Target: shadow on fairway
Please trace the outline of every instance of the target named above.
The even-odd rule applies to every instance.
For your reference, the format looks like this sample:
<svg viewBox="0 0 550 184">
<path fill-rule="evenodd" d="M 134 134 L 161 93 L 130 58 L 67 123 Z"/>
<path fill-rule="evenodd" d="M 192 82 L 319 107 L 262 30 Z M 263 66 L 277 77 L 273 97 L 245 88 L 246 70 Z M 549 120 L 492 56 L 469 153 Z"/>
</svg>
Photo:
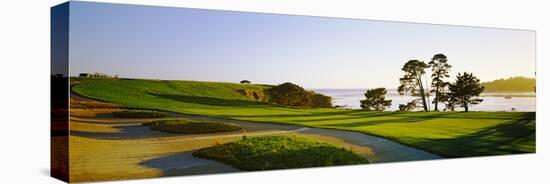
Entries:
<svg viewBox="0 0 550 184">
<path fill-rule="evenodd" d="M 162 176 L 174 176 L 185 175 L 208 174 L 223 173 L 238 172 L 239 170 L 231 166 L 218 162 L 210 160 L 193 157 L 191 152 L 182 152 L 180 153 L 170 154 L 165 156 L 144 161 L 139 164 L 139 165 L 151 168 L 155 168 L 162 172 Z"/>
<path fill-rule="evenodd" d="M 157 97 L 185 103 L 191 103 L 204 105 L 217 106 L 243 107 L 257 107 L 266 106 L 266 104 L 263 104 L 258 102 L 243 100 L 236 100 L 224 99 L 208 97 L 191 96 L 179 95 L 175 95 L 157 94 L 149 93 L 149 95 L 152 95 Z"/>
<path fill-rule="evenodd" d="M 535 113 L 531 113 L 519 119 L 511 120 L 506 123 L 486 128 L 474 133 L 456 138 L 440 139 L 424 139 L 415 144 L 422 148 L 429 148 L 437 154 L 448 157 L 464 157 L 479 156 L 502 155 L 511 154 L 532 153 L 536 153 L 536 133 L 535 129 L 536 125 L 535 118 Z"/>
</svg>

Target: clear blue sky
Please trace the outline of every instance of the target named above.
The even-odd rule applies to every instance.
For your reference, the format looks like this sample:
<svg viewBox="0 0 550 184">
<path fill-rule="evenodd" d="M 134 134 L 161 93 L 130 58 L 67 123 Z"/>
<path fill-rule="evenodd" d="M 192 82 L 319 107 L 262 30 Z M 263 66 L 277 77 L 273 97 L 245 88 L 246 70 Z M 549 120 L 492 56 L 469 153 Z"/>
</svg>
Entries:
<svg viewBox="0 0 550 184">
<path fill-rule="evenodd" d="M 277 84 L 289 81 L 307 88 L 366 88 L 379 87 L 396 88 L 402 73 L 400 69 L 405 62 L 411 59 L 429 61 L 434 54 L 443 53 L 448 56 L 453 76 L 462 71 L 472 72 L 484 81 L 521 75 L 534 78 L 535 66 L 535 32 L 527 31 L 450 26 L 329 18 L 191 9 L 81 2 L 71 2 L 70 27 L 70 75 L 76 75 L 83 72 L 100 72 L 128 78 L 138 78 L 237 82 L 246 79 L 256 83 Z"/>
</svg>

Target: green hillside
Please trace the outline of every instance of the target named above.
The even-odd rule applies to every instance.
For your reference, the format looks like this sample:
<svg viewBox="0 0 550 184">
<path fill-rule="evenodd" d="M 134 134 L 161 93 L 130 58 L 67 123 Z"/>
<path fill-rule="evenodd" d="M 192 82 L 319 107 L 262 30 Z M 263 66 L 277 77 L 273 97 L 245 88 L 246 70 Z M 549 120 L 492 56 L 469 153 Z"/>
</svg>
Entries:
<svg viewBox="0 0 550 184">
<path fill-rule="evenodd" d="M 535 78 L 531 78 L 523 77 L 517 76 L 519 77 L 513 77 L 506 79 L 500 79 L 489 82 L 485 82 L 481 84 L 485 87 L 485 91 L 490 92 L 508 92 L 512 91 L 521 92 L 535 92 L 536 80 Z"/>
<path fill-rule="evenodd" d="M 529 112 L 381 112 L 327 108 L 287 108 L 260 102 L 240 92 L 242 90 L 257 90 L 269 88 L 263 85 L 244 84 L 213 82 L 144 80 L 104 80 L 106 81 L 88 82 L 77 85 L 72 89 L 81 95 L 130 107 L 153 109 L 200 115 L 223 117 L 224 118 L 266 122 L 293 124 L 315 127 L 328 128 L 362 132 L 394 140 L 404 144 L 426 150 L 447 157 L 458 157 L 535 152 L 535 112 Z"/>
</svg>

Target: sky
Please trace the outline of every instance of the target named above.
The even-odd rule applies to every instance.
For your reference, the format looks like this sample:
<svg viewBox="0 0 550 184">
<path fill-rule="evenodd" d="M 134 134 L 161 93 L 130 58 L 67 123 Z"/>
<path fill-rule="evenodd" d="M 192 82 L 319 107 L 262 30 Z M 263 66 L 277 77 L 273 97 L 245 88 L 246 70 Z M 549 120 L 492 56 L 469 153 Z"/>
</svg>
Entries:
<svg viewBox="0 0 550 184">
<path fill-rule="evenodd" d="M 238 82 L 246 79 L 254 83 L 273 84 L 291 82 L 309 89 L 334 88 L 372 88 L 377 87 L 396 88 L 403 73 L 400 69 L 407 60 L 416 59 L 428 62 L 435 54 L 444 53 L 452 67 L 451 71 L 452 79 L 459 72 L 471 72 L 483 81 L 488 81 L 515 76 L 535 77 L 535 31 L 421 24 L 320 17 L 209 10 L 132 5 L 79 2 L 72 1 L 70 7 L 69 49 L 70 75 L 75 76 L 81 73 L 99 72 L 126 78 Z"/>
</svg>

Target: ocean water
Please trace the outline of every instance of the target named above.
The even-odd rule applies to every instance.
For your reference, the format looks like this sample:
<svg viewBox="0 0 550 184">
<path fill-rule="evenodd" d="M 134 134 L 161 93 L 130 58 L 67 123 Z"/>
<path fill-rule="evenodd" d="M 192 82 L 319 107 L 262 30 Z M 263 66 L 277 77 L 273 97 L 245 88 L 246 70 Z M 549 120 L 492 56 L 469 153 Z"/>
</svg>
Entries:
<svg viewBox="0 0 550 184">
<path fill-rule="evenodd" d="M 509 111 L 532 112 L 536 111 L 536 103 L 535 92 L 488 92 L 482 94 L 480 98 L 484 100 L 479 104 L 470 106 L 470 111 Z M 345 106 L 352 109 L 360 109 L 360 100 L 365 99 L 364 94 L 367 89 L 312 89 L 312 91 L 333 97 L 333 105 Z M 404 104 L 416 98 L 411 96 L 400 96 L 396 90 L 389 89 L 385 99 L 392 99 L 392 104 L 390 108 L 386 109 L 386 111 L 393 111 L 398 110 L 399 104 Z M 438 105 L 441 111 L 444 107 L 443 104 Z M 464 109 L 456 107 L 455 110 L 462 110 Z M 433 109 L 433 103 L 430 108 Z M 432 100 L 433 97 L 429 99 Z"/>
</svg>

